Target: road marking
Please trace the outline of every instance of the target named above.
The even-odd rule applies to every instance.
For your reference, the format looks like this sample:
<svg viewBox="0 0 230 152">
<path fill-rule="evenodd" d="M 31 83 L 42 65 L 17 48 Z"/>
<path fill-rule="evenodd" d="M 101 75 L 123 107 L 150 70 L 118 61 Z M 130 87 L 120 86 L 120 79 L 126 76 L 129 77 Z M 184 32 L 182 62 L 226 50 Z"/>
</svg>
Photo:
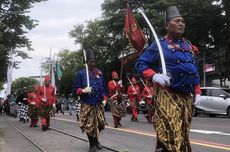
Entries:
<svg viewBox="0 0 230 152">
<path fill-rule="evenodd" d="M 199 140 L 192 140 L 194 139 L 190 140 L 191 142 L 191 144 L 202 146 L 214 148 L 219 149 L 226 150 L 230 151 L 230 145 L 221 144 L 210 142 L 203 141 Z M 114 130 L 117 130 L 125 132 L 132 133 L 140 135 L 148 136 L 152 137 L 156 137 L 156 134 L 151 132 L 146 131 L 142 131 L 133 129 L 121 128 L 115 128 L 108 126 L 106 126 L 106 128 Z M 215 131 L 209 131 L 209 132 L 206 130 L 206 133 L 205 131 L 205 130 L 200 130 L 190 129 L 194 131 L 193 132 L 203 133 L 205 132 L 206 134 L 210 133 L 209 134 L 213 133 Z M 55 118 L 55 119 L 63 121 L 77 123 L 79 124 L 79 122 L 73 120 L 61 118 Z M 216 131 L 215 133 L 217 133 Z M 224 134 L 223 132 L 222 134 Z"/>
<path fill-rule="evenodd" d="M 230 136 L 230 134 L 221 132 L 219 131 L 213 131 L 205 130 L 201 130 L 191 129 L 190 132 L 192 132 L 204 134 L 214 134 L 225 135 Z"/>
</svg>

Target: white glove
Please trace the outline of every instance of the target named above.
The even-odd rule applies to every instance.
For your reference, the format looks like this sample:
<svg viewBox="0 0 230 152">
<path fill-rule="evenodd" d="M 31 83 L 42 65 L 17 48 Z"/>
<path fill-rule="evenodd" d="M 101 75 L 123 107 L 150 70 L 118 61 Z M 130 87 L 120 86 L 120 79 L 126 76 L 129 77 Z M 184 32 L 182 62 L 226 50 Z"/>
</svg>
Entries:
<svg viewBox="0 0 230 152">
<path fill-rule="evenodd" d="M 24 101 L 28 99 L 27 98 L 23 98 Z"/>
<path fill-rule="evenodd" d="M 127 106 L 130 106 L 130 104 L 131 103 L 127 102 Z"/>
<path fill-rule="evenodd" d="M 47 98 L 42 98 L 41 100 L 44 102 L 48 101 L 47 100 Z"/>
<path fill-rule="evenodd" d="M 54 104 L 52 105 L 55 110 L 56 106 L 56 105 Z"/>
<path fill-rule="evenodd" d="M 147 98 L 152 98 L 152 96 L 150 95 L 148 95 Z"/>
<path fill-rule="evenodd" d="M 119 80 L 118 83 L 122 88 L 123 84 L 122 86 L 122 80 Z"/>
<path fill-rule="evenodd" d="M 92 87 L 87 87 L 81 90 L 83 91 L 81 92 L 86 93 L 91 93 L 92 91 Z"/>
<path fill-rule="evenodd" d="M 31 102 L 31 105 L 35 105 L 35 102 Z"/>
<path fill-rule="evenodd" d="M 102 102 L 104 108 L 106 105 L 106 100 L 104 100 Z"/>
<path fill-rule="evenodd" d="M 145 101 L 142 100 L 138 103 L 141 104 L 145 104 Z"/>
<path fill-rule="evenodd" d="M 163 86 L 169 86 L 170 84 L 170 79 L 172 79 L 168 76 L 164 74 L 157 74 L 157 73 L 153 75 L 152 81 L 155 83 L 155 82 L 158 83 Z"/>
<path fill-rule="evenodd" d="M 195 106 L 201 105 L 200 104 L 201 97 L 200 94 L 196 94 L 195 99 L 195 104 L 194 102 Z"/>
</svg>

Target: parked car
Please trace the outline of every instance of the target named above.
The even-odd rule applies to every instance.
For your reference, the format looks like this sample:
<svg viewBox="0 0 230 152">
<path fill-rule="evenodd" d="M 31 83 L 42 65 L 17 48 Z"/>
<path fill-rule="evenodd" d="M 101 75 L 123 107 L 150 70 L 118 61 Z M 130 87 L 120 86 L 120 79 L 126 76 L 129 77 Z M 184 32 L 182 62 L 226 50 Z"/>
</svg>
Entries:
<svg viewBox="0 0 230 152">
<path fill-rule="evenodd" d="M 144 100 L 142 100 L 139 102 L 138 111 L 139 112 L 143 112 L 141 113 L 146 114 L 147 113 L 146 104 Z"/>
<path fill-rule="evenodd" d="M 195 116 L 200 113 L 202 113 L 207 114 L 211 116 L 220 115 L 226 115 L 230 117 L 230 89 L 213 87 L 201 87 L 201 91 L 202 93 L 200 99 L 199 104 L 195 106 L 193 113 L 193 116 Z"/>
</svg>

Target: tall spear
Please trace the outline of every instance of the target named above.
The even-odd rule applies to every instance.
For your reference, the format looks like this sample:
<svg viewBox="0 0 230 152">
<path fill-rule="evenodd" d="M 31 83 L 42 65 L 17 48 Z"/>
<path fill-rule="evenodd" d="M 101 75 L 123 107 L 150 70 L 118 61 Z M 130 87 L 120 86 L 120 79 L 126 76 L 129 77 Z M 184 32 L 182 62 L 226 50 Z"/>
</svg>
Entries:
<svg viewBox="0 0 230 152">
<path fill-rule="evenodd" d="M 153 35 L 155 39 L 159 52 L 161 61 L 162 69 L 163 74 L 167 74 L 166 68 L 165 61 L 161 45 L 159 41 L 159 39 L 154 29 L 149 20 L 145 14 L 143 10 L 143 7 L 141 6 L 141 2 L 140 0 L 136 0 L 133 2 L 137 3 L 138 7 L 139 5 L 138 9 L 138 13 L 139 11 L 140 13 L 144 18 L 150 28 Z"/>
<path fill-rule="evenodd" d="M 89 76 L 88 67 L 86 55 L 86 52 L 83 48 L 83 55 L 85 63 L 86 73 L 87 83 L 87 87 L 89 87 Z"/>
</svg>

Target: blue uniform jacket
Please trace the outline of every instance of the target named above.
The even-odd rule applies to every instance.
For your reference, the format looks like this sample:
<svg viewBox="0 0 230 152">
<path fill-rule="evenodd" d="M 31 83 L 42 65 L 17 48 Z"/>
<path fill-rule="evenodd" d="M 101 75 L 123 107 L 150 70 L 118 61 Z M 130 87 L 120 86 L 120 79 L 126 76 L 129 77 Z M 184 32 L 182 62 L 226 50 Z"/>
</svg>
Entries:
<svg viewBox="0 0 230 152">
<path fill-rule="evenodd" d="M 104 98 L 104 96 L 107 96 L 107 90 L 105 81 L 102 73 L 99 69 L 95 68 L 89 75 L 90 88 L 91 86 L 92 88 L 92 93 L 88 94 L 89 93 L 82 93 L 80 96 L 82 103 L 88 104 L 92 105 L 101 104 Z M 86 70 L 87 69 L 82 69 L 77 73 L 73 86 L 74 90 L 76 91 L 79 89 L 85 89 L 83 88 L 87 87 Z"/>
<path fill-rule="evenodd" d="M 171 82 L 169 88 L 182 93 L 193 93 L 194 95 L 196 85 L 199 85 L 200 81 L 199 75 L 197 69 L 194 54 L 192 50 L 192 48 L 189 42 L 185 40 L 175 40 L 174 39 L 173 44 L 180 48 L 184 48 L 184 50 L 176 49 L 164 38 L 160 38 L 160 44 L 161 44 L 164 56 L 166 65 L 167 74 L 169 74 L 171 78 Z M 149 47 L 145 49 L 144 53 L 137 59 L 136 64 L 136 68 L 137 72 L 143 74 L 143 71 L 146 70 L 150 68 L 154 70 L 154 71 L 158 73 L 162 73 L 162 70 L 158 48 L 155 41 Z"/>
</svg>

